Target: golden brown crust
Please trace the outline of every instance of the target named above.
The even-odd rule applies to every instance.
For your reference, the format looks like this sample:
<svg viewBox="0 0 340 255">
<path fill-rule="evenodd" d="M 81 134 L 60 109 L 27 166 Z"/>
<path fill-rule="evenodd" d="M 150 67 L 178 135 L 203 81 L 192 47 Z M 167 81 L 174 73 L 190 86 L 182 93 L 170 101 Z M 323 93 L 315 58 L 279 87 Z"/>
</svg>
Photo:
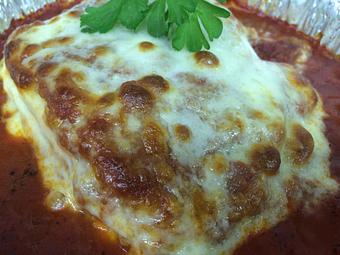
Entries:
<svg viewBox="0 0 340 255">
<path fill-rule="evenodd" d="M 40 50 L 41 50 L 41 46 L 37 44 L 30 44 L 26 46 L 23 51 L 21 57 L 21 61 L 22 61 L 26 58 L 31 56 Z"/>
<path fill-rule="evenodd" d="M 144 87 L 158 93 L 163 92 L 167 92 L 165 91 L 169 90 L 169 83 L 162 77 L 158 75 L 150 75 L 144 77 L 138 81 L 139 84 Z"/>
<path fill-rule="evenodd" d="M 73 42 L 74 40 L 74 38 L 70 37 L 61 37 L 59 38 L 54 38 L 46 41 L 41 44 L 42 48 L 49 48 L 56 47 L 64 45 L 67 45 Z"/>
<path fill-rule="evenodd" d="M 51 62 L 45 62 L 41 64 L 40 64 L 37 69 L 37 75 L 42 78 L 46 77 L 51 74 L 51 72 L 57 68 L 58 66 L 58 64 Z"/>
<path fill-rule="evenodd" d="M 166 137 L 165 133 L 162 129 L 157 123 L 153 122 L 149 122 L 145 124 L 142 137 L 144 148 L 146 153 L 154 155 L 159 155 L 161 156 L 165 154 L 168 154 L 168 148 L 166 142 Z"/>
<path fill-rule="evenodd" d="M 35 78 L 31 70 L 22 66 L 23 65 L 18 64 L 14 62 L 15 63 L 8 63 L 7 66 L 12 78 L 18 87 L 23 88 L 27 88 L 33 85 Z"/>
<path fill-rule="evenodd" d="M 177 139 L 183 142 L 187 142 L 189 141 L 191 137 L 191 133 L 190 129 L 186 126 L 181 124 L 176 124 L 174 128 L 174 132 L 176 136 Z"/>
<path fill-rule="evenodd" d="M 279 151 L 274 147 L 272 145 L 266 144 L 257 144 L 252 147 L 250 151 L 250 155 L 251 163 L 255 170 L 262 171 L 266 174 L 269 175 L 274 175 L 278 174 L 281 162 L 281 159 Z"/>
<path fill-rule="evenodd" d="M 201 66 L 211 68 L 215 68 L 219 66 L 219 59 L 212 53 L 208 51 L 200 51 L 196 53 L 195 52 L 194 56 L 196 63 Z"/>
<path fill-rule="evenodd" d="M 139 44 L 139 49 L 144 52 L 150 51 L 154 49 L 156 47 L 152 42 L 144 41 Z"/>
<path fill-rule="evenodd" d="M 130 111 L 145 112 L 150 111 L 154 103 L 153 101 L 154 101 L 153 97 L 150 92 L 141 86 L 135 81 L 130 81 L 123 83 L 120 88 L 119 97 L 123 104 L 126 111 Z"/>
<path fill-rule="evenodd" d="M 298 124 L 294 124 L 292 127 L 292 137 L 288 142 L 288 147 L 293 163 L 297 165 L 302 165 L 308 162 L 309 159 L 313 152 L 314 148 L 314 141 L 312 136 L 305 128 Z"/>
<path fill-rule="evenodd" d="M 230 170 L 227 176 L 227 187 L 230 197 L 230 202 L 233 210 L 229 213 L 229 217 L 230 221 L 235 222 L 240 220 L 245 217 L 253 216 L 260 213 L 263 205 L 266 199 L 266 195 L 262 180 L 261 181 L 260 175 L 255 172 L 250 166 L 240 161 L 230 162 Z"/>
<path fill-rule="evenodd" d="M 75 89 L 72 88 L 67 86 L 59 86 L 54 93 L 52 93 L 48 100 L 50 108 L 56 116 L 57 117 L 62 120 L 69 120 L 71 124 L 72 123 L 75 123 L 77 119 L 80 115 L 81 114 L 79 109 L 78 108 L 81 98 L 80 96 Z"/>
</svg>

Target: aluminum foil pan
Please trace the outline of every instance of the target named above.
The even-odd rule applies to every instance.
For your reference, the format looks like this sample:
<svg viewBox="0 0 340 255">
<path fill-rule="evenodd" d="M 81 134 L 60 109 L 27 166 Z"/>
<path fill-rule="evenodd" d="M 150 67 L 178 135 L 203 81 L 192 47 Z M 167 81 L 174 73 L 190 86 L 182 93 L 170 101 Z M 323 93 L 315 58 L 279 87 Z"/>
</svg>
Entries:
<svg viewBox="0 0 340 255">
<path fill-rule="evenodd" d="M 304 33 L 321 39 L 321 44 L 326 46 L 338 55 L 340 55 L 340 0 L 246 0 L 248 5 L 252 6 L 273 17 L 275 17 L 297 26 L 298 30 L 303 31 Z"/>
<path fill-rule="evenodd" d="M 321 44 L 326 46 L 332 51 L 338 55 L 340 55 L 340 0 L 241 0 L 241 2 L 245 2 L 249 5 L 258 9 L 270 16 L 278 18 L 292 24 L 297 25 L 298 29 L 307 34 L 321 39 Z M 0 32 L 7 28 L 13 18 L 19 18 L 24 15 L 35 11 L 47 4 L 56 1 L 54 0 L 0 0 Z M 63 2 L 67 2 L 68 0 L 62 0 Z"/>
<path fill-rule="evenodd" d="M 16 19 L 36 11 L 41 8 L 45 5 L 49 3 L 54 2 L 54 0 L 0 0 L 0 32 L 7 28 L 13 18 Z"/>
</svg>

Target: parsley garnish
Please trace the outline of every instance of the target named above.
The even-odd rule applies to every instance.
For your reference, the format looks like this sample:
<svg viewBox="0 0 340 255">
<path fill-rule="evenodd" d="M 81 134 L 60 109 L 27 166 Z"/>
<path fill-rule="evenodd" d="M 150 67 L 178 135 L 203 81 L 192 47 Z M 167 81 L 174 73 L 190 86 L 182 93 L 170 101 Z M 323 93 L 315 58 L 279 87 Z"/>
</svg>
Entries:
<svg viewBox="0 0 340 255">
<path fill-rule="evenodd" d="M 225 9 L 212 4 L 204 0 L 156 0 L 149 3 L 149 0 L 110 0 L 104 5 L 97 7 L 90 7 L 86 8 L 86 13 L 81 16 L 81 32 L 92 33 L 98 32 L 105 33 L 112 29 L 118 23 L 130 29 L 135 30 L 144 22 L 145 22 L 148 33 L 155 37 L 167 36 L 172 42 L 172 47 L 179 51 L 185 47 L 190 51 L 195 52 L 201 50 L 202 48 L 209 49 L 210 47 L 209 41 L 219 38 L 223 29 L 223 24 L 220 18 L 229 18 L 230 12 Z M 227 0 L 218 0 L 223 4 Z"/>
</svg>

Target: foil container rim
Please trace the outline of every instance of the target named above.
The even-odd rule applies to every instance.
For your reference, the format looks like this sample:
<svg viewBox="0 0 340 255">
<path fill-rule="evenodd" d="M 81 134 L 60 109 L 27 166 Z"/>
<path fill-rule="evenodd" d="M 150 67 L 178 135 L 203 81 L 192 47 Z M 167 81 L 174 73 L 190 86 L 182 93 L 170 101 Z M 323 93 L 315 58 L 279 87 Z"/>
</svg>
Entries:
<svg viewBox="0 0 340 255">
<path fill-rule="evenodd" d="M 278 19 L 289 22 L 289 24 L 296 25 L 297 29 L 312 37 L 320 39 L 320 44 L 325 46 L 330 50 L 337 55 L 340 55 L 340 0 L 238 0 L 244 3 L 259 10 L 265 14 Z M 10 26 L 12 19 L 16 19 L 34 12 L 46 5 L 61 0 L 2 0 L 0 3 L 0 33 L 1 33 Z M 71 2 L 71 0 L 63 0 L 63 2 Z"/>
</svg>

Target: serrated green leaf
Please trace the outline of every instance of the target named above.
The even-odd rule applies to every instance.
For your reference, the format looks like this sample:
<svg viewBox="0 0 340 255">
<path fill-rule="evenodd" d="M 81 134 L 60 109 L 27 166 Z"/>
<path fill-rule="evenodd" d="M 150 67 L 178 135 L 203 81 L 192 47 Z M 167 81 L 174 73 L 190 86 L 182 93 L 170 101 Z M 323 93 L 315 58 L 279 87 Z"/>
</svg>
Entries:
<svg viewBox="0 0 340 255">
<path fill-rule="evenodd" d="M 206 39 L 201 29 L 198 18 L 195 14 L 191 14 L 187 22 L 179 26 L 173 37 L 172 44 L 175 49 L 180 50 L 184 48 L 185 45 L 189 51 L 194 52 L 201 50 L 203 48 L 209 49 L 210 47 L 209 43 Z"/>
<path fill-rule="evenodd" d="M 131 29 L 135 30 L 137 27 L 145 17 L 145 12 L 148 8 L 148 0 L 125 0 L 125 1 L 121 9 L 121 11 L 119 15 L 119 19 L 120 23 L 129 29 Z"/>
<path fill-rule="evenodd" d="M 204 48 L 209 49 L 210 45 L 208 39 L 211 41 L 219 37 L 223 30 L 223 24 L 220 18 L 226 18 L 230 16 L 229 10 L 214 5 L 204 0 L 156 0 L 152 1 L 146 0 L 110 0 L 104 5 L 97 7 L 89 7 L 81 17 L 81 32 L 92 33 L 98 32 L 104 33 L 113 28 L 118 22 L 129 29 L 136 30 L 145 21 L 148 32 L 155 37 L 167 36 L 172 39 L 172 46 L 179 51 L 185 47 L 190 51 L 198 51 Z M 219 0 L 220 3 L 225 3 L 225 0 Z"/>
<path fill-rule="evenodd" d="M 147 16 L 147 29 L 149 33 L 150 34 L 155 37 L 161 37 L 167 34 L 169 28 L 166 21 L 166 11 L 165 13 L 166 8 L 166 4 L 165 0 L 157 0 L 152 4 Z"/>
<path fill-rule="evenodd" d="M 111 0 L 104 5 L 97 7 L 88 7 L 85 11 L 86 13 L 80 17 L 82 32 L 87 32 L 92 33 L 96 32 L 105 33 L 112 29 L 115 24 L 116 24 L 124 0 Z"/>
<path fill-rule="evenodd" d="M 213 39 L 219 38 L 223 30 L 223 25 L 222 21 L 214 16 L 207 14 L 208 13 L 199 12 L 199 16 L 203 26 L 204 26 L 206 32 L 207 32 L 210 41 L 213 41 Z"/>
<path fill-rule="evenodd" d="M 225 9 L 212 4 L 208 2 L 203 0 L 199 0 L 197 7 L 197 10 L 201 12 L 205 13 L 208 15 L 210 15 L 223 18 L 227 18 L 230 16 L 230 12 L 229 11 Z"/>
<path fill-rule="evenodd" d="M 201 29 L 198 18 L 196 15 L 192 15 L 189 17 L 189 21 L 190 27 L 188 39 L 187 46 L 189 51 L 194 52 L 201 50 L 202 48 L 203 47 L 207 49 L 211 48 L 210 47 L 209 43 L 206 39 Z"/>
<path fill-rule="evenodd" d="M 172 23 L 179 25 L 183 24 L 188 18 L 188 14 L 194 12 L 196 8 L 197 4 L 197 2 L 193 0 L 167 0 L 168 9 L 169 15 L 169 22 Z"/>
<path fill-rule="evenodd" d="M 172 47 L 177 50 L 179 51 L 183 49 L 185 47 L 186 43 L 186 36 L 187 36 L 186 32 L 188 29 L 188 22 L 179 26 L 175 32 L 174 31 L 172 42 Z"/>
</svg>

